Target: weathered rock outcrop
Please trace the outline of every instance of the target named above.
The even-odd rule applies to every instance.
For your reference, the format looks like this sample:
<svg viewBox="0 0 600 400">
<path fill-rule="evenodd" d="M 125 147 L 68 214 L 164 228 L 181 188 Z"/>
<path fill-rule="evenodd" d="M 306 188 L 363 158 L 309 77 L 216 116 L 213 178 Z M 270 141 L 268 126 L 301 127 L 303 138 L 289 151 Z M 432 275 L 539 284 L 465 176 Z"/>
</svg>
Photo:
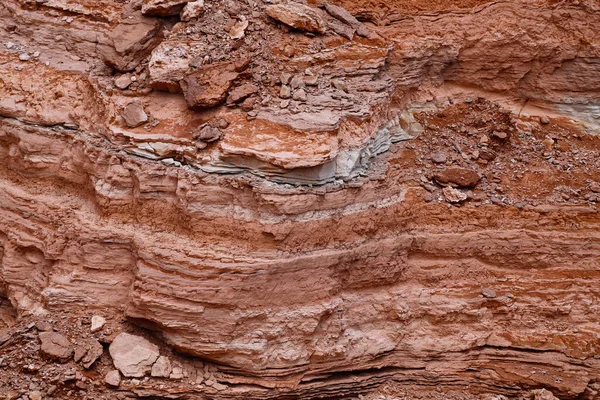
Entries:
<svg viewBox="0 0 600 400">
<path fill-rule="evenodd" d="M 106 319 L 147 329 L 153 342 L 92 323 L 76 359 L 111 387 L 143 397 L 204 398 L 338 398 L 379 390 L 400 397 L 405 389 L 428 391 L 443 387 L 461 399 L 552 393 L 560 398 L 594 399 L 599 395 L 598 264 L 600 258 L 599 173 L 600 10 L 595 1 L 424 1 L 417 10 L 402 1 L 317 3 L 214 0 L 191 6 L 187 1 L 5 1 L 0 3 L 0 368 L 20 343 L 24 352 L 36 350 L 38 336 L 47 356 L 70 361 L 74 349 L 55 332 L 4 334 L 20 319 L 101 310 Z M 67 370 L 54 391 L 97 390 Z M 28 362 L 16 361 L 10 373 L 40 373 Z M 0 377 L 0 390 L 20 390 L 19 381 Z M 63 346 L 49 352 L 46 342 Z"/>
</svg>

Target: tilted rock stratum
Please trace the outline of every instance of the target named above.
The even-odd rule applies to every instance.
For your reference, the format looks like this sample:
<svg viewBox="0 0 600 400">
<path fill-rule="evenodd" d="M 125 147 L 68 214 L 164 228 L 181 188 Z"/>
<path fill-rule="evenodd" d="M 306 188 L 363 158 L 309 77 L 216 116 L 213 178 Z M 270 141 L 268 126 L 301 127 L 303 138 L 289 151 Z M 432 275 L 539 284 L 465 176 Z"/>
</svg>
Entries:
<svg viewBox="0 0 600 400">
<path fill-rule="evenodd" d="M 545 399 L 594 399 L 600 397 L 600 217 L 596 206 L 600 198 L 600 4 L 595 0 L 432 1 L 264 0 L 4 0 L 0 5 L 0 367 L 0 393 L 15 397 L 93 398 L 247 399 L 310 398 Z"/>
</svg>

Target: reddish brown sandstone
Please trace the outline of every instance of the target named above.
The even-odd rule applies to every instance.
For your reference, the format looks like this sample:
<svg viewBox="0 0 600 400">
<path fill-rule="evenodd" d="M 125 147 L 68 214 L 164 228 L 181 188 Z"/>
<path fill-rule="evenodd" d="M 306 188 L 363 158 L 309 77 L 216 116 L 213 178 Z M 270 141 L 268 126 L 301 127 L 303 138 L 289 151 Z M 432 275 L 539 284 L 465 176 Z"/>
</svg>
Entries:
<svg viewBox="0 0 600 400">
<path fill-rule="evenodd" d="M 333 398 L 365 396 L 369 399 L 469 399 L 536 398 L 595 399 L 599 396 L 598 320 L 600 240 L 597 204 L 600 200 L 599 155 L 600 9 L 596 1 L 367 1 L 303 2 L 58 0 L 39 2 L 4 0 L 0 5 L 0 226 L 0 372 L 0 393 L 12 396 L 113 399 L 117 396 L 204 399 Z"/>
</svg>

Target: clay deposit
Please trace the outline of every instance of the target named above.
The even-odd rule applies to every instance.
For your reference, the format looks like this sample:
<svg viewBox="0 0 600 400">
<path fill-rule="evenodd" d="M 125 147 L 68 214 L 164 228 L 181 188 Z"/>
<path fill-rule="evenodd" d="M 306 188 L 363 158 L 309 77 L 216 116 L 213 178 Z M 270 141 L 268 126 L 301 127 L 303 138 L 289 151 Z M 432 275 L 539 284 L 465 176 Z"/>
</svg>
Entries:
<svg viewBox="0 0 600 400">
<path fill-rule="evenodd" d="M 0 399 L 286 399 L 595 399 L 600 397 L 600 332 L 599 317 L 600 199 L 600 5 L 596 0 L 429 1 L 154 0 L 2 0 L 0 8 Z"/>
</svg>

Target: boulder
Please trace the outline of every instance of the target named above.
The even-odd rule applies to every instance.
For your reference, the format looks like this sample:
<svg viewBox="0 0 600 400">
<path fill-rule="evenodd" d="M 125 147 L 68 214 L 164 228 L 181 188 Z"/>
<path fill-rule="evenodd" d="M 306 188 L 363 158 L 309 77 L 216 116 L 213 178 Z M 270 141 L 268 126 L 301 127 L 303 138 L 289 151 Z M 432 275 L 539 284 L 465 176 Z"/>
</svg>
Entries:
<svg viewBox="0 0 600 400">
<path fill-rule="evenodd" d="M 435 180 L 439 183 L 443 185 L 457 186 L 462 187 L 472 187 L 476 186 L 480 179 L 480 177 L 478 173 L 470 169 L 461 167 L 449 167 L 435 174 Z"/>
<path fill-rule="evenodd" d="M 73 354 L 73 348 L 69 340 L 64 336 L 55 332 L 40 332 L 39 337 L 41 344 L 41 352 L 46 356 L 52 359 L 54 359 L 60 362 L 67 362 Z"/>
<path fill-rule="evenodd" d="M 207 108 L 216 106 L 224 102 L 235 80 L 239 75 L 235 70 L 235 66 L 231 63 L 216 63 L 201 67 L 186 76 L 181 83 L 182 90 L 183 90 L 185 99 L 189 107 L 194 108 L 198 107 Z"/>
<path fill-rule="evenodd" d="M 142 337 L 137 336 L 126 333 L 120 333 L 113 341 L 109 347 L 109 351 L 115 366 L 125 377 L 142 377 L 150 371 L 152 366 L 159 356 L 159 351 L 158 347 Z"/>
<path fill-rule="evenodd" d="M 144 2 L 142 5 L 142 13 L 146 15 L 163 16 L 170 16 L 179 14 L 183 10 L 184 6 L 188 3 L 188 0 L 144 0 Z"/>
<path fill-rule="evenodd" d="M 298 3 L 287 3 L 283 4 L 270 5 L 266 9 L 266 13 L 271 17 L 291 27 L 299 30 L 323 34 L 325 33 L 327 25 L 319 13 L 317 9 Z"/>
</svg>

